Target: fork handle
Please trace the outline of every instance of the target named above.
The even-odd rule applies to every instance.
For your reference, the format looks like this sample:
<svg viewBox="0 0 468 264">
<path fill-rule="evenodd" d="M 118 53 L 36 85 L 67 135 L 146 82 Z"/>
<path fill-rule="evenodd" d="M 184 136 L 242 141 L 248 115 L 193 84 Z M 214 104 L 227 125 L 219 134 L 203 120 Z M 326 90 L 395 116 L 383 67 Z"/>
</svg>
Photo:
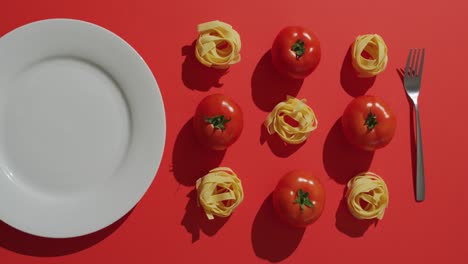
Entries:
<svg viewBox="0 0 468 264">
<path fill-rule="evenodd" d="M 425 184 L 424 169 L 423 154 L 422 141 L 420 123 L 419 110 L 417 102 L 416 104 L 415 102 L 414 106 L 416 118 L 417 146 L 417 160 L 416 183 L 416 200 L 419 201 L 423 201 L 425 198 Z"/>
</svg>

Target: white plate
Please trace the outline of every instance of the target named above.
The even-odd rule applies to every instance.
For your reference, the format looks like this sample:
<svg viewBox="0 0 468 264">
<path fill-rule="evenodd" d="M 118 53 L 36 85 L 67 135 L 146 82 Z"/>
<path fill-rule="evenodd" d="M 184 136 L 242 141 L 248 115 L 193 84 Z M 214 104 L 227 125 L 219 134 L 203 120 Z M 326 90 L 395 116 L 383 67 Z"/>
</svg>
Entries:
<svg viewBox="0 0 468 264">
<path fill-rule="evenodd" d="M 160 163 L 164 147 L 166 126 L 163 102 L 157 83 L 150 70 L 138 53 L 126 42 L 108 30 L 86 22 L 66 19 L 52 19 L 33 23 L 20 27 L 0 38 L 0 220 L 20 230 L 39 236 L 60 238 L 80 236 L 102 229 L 122 217 L 138 202 L 152 182 Z"/>
</svg>

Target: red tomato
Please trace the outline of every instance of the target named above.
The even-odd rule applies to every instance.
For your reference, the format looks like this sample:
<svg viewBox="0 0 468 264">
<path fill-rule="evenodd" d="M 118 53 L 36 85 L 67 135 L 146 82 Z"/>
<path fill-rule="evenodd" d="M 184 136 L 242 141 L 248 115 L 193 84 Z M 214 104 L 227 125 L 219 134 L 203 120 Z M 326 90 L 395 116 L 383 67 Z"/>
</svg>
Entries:
<svg viewBox="0 0 468 264">
<path fill-rule="evenodd" d="M 312 73 L 319 63 L 321 56 L 320 42 L 313 32 L 305 28 L 297 26 L 289 26 L 280 31 L 273 43 L 271 51 L 273 64 L 279 72 L 295 79 L 303 79 Z"/>
<path fill-rule="evenodd" d="M 291 225 L 297 227 L 304 227 L 312 223 L 318 219 L 322 213 L 325 202 L 325 193 L 320 181 L 309 172 L 301 170 L 295 170 L 288 173 L 281 178 L 272 195 L 274 209 L 282 220 Z"/>
<path fill-rule="evenodd" d="M 343 131 L 345 136 L 350 143 L 364 150 L 372 151 L 384 147 L 390 142 L 394 135 L 396 126 L 396 118 L 387 104 L 381 99 L 375 96 L 366 95 L 358 97 L 351 101 L 345 110 L 341 120 Z"/>
<path fill-rule="evenodd" d="M 206 97 L 199 103 L 193 121 L 196 136 L 203 145 L 215 150 L 224 150 L 238 139 L 243 129 L 243 115 L 239 106 L 228 96 L 221 94 L 214 94 Z"/>
</svg>

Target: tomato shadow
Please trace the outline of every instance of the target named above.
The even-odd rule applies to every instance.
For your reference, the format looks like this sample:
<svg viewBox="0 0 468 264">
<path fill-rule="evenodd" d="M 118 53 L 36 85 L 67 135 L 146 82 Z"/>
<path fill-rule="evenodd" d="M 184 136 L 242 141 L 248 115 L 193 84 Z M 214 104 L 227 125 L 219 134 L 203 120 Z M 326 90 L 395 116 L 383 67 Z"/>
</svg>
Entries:
<svg viewBox="0 0 468 264">
<path fill-rule="evenodd" d="M 215 151 L 199 144 L 194 133 L 193 120 L 192 118 L 187 121 L 178 134 L 174 146 L 172 160 L 172 166 L 171 170 L 174 176 L 179 183 L 186 186 L 194 186 L 197 179 L 207 174 L 210 170 L 219 166 L 223 159 L 225 151 Z"/>
<path fill-rule="evenodd" d="M 19 254 L 40 257 L 53 257 L 69 255 L 89 248 L 103 240 L 109 236 L 119 228 L 127 219 L 133 210 L 132 210 L 115 222 L 105 228 L 90 234 L 78 237 L 70 238 L 51 238 L 41 237 L 29 234 L 14 228 L 1 221 L 0 222 L 0 247 Z"/>
<path fill-rule="evenodd" d="M 341 85 L 346 92 L 350 95 L 354 97 L 360 96 L 365 94 L 368 90 L 374 84 L 376 77 L 362 78 L 358 76 L 352 65 L 352 56 L 351 52 L 352 48 L 352 43 L 346 53 L 342 66 L 340 73 L 340 81 Z"/>
<path fill-rule="evenodd" d="M 230 217 L 224 218 L 216 217 L 212 220 L 209 220 L 204 213 L 203 209 L 198 206 L 197 196 L 197 192 L 195 189 L 189 192 L 187 196 L 189 199 L 185 209 L 185 213 L 181 222 L 181 226 L 182 224 L 185 228 L 192 236 L 192 244 L 200 239 L 200 230 L 205 234 L 209 236 L 213 236 L 222 228 L 229 218 Z"/>
<path fill-rule="evenodd" d="M 277 134 L 269 135 L 269 134 L 263 122 L 262 122 L 260 126 L 260 144 L 262 145 L 266 142 L 268 146 L 274 155 L 275 155 L 282 158 L 286 158 L 290 156 L 300 149 L 305 143 L 306 141 L 300 144 L 288 144 L 283 141 L 282 140 Z"/>
<path fill-rule="evenodd" d="M 273 262 L 279 262 L 290 256 L 296 249 L 303 237 L 306 228 L 298 228 L 292 227 L 282 222 L 277 216 L 274 211 L 272 201 L 272 195 L 270 194 L 263 203 L 255 217 L 252 227 L 251 236 L 253 249 L 257 257 Z"/>
<path fill-rule="evenodd" d="M 341 118 L 339 118 L 330 130 L 325 141 L 323 151 L 323 161 L 324 167 L 328 175 L 337 182 L 344 185 L 350 179 L 357 174 L 368 170 L 372 161 L 374 153 L 373 151 L 367 151 L 361 150 L 351 145 L 346 139 L 343 133 L 341 123 Z"/>
<path fill-rule="evenodd" d="M 251 79 L 252 97 L 256 106 L 263 111 L 268 112 L 272 110 L 279 102 L 286 100 L 286 95 L 295 96 L 296 97 L 303 83 L 303 80 L 292 79 L 282 75 L 276 71 L 272 63 L 271 54 L 271 49 L 269 51 L 265 53 L 257 64 Z"/>
<path fill-rule="evenodd" d="M 416 200 L 416 186 L 417 164 L 417 148 L 415 127 L 414 112 L 414 107 L 413 103 L 410 98 L 406 96 L 406 92 L 404 86 L 404 70 L 402 69 L 396 69 L 398 75 L 399 75 L 405 95 L 405 99 L 406 98 L 409 105 L 410 127 L 410 143 L 411 159 L 412 175 L 414 190 L 414 196 Z"/>
<path fill-rule="evenodd" d="M 220 78 L 227 73 L 227 70 L 223 70 L 211 68 L 205 66 L 200 63 L 197 59 L 195 55 L 195 48 L 196 40 L 191 45 L 187 45 L 182 47 L 182 55 L 185 56 L 184 62 L 182 64 L 182 81 L 186 87 L 192 90 L 207 91 L 213 87 L 218 88 L 223 86 L 223 83 L 220 83 Z"/>
<path fill-rule="evenodd" d="M 356 218 L 350 213 L 347 204 L 346 199 L 347 198 L 343 198 L 340 203 L 335 215 L 336 219 L 335 225 L 338 230 L 343 233 L 353 238 L 362 237 L 368 229 L 372 224 L 377 225 L 377 221 L 375 219 L 369 220 L 361 220 Z M 343 196 L 344 197 L 344 193 Z"/>
</svg>

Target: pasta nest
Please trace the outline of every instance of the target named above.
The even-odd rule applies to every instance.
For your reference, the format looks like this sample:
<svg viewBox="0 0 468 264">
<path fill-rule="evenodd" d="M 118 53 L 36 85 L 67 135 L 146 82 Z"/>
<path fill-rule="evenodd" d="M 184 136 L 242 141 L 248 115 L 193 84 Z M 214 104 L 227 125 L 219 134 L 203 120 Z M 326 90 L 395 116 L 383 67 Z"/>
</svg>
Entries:
<svg viewBox="0 0 468 264">
<path fill-rule="evenodd" d="M 265 123 L 267 130 L 270 135 L 277 133 L 284 142 L 291 144 L 299 144 L 305 141 L 309 136 L 312 131 L 316 129 L 318 125 L 318 121 L 313 110 L 307 105 L 305 99 L 300 100 L 288 95 L 286 101 L 278 103 L 272 111 L 267 117 Z M 285 120 L 286 116 L 290 117 L 297 122 L 297 126 L 292 126 Z"/>
<path fill-rule="evenodd" d="M 198 201 L 204 210 L 206 215 L 210 220 L 214 219 L 214 216 L 227 217 L 231 215 L 233 211 L 243 200 L 244 194 L 241 181 L 231 169 L 226 167 L 221 167 L 210 170 L 208 174 L 197 180 L 196 184 L 196 188 L 198 195 Z"/>
<path fill-rule="evenodd" d="M 388 60 L 387 47 L 383 39 L 380 35 L 376 34 L 367 34 L 358 36 L 352 46 L 352 64 L 354 68 L 357 72 L 360 77 L 371 77 L 375 76 L 385 70 Z M 363 57 L 363 52 L 366 52 L 371 58 L 367 58 Z"/>
<path fill-rule="evenodd" d="M 352 178 L 347 184 L 347 190 L 346 195 L 348 208 L 353 216 L 359 219 L 374 219 L 372 218 L 382 219 L 384 215 L 385 210 L 388 206 L 389 200 L 389 195 L 387 187 L 383 179 L 376 174 L 371 172 L 364 172 Z"/>
<path fill-rule="evenodd" d="M 196 42 L 195 55 L 199 62 L 208 67 L 211 67 L 219 69 L 227 69 L 232 65 L 238 63 L 240 60 L 241 41 L 238 32 L 233 29 L 232 26 L 226 23 L 217 20 L 197 25 L 197 29 L 199 36 Z"/>
</svg>

